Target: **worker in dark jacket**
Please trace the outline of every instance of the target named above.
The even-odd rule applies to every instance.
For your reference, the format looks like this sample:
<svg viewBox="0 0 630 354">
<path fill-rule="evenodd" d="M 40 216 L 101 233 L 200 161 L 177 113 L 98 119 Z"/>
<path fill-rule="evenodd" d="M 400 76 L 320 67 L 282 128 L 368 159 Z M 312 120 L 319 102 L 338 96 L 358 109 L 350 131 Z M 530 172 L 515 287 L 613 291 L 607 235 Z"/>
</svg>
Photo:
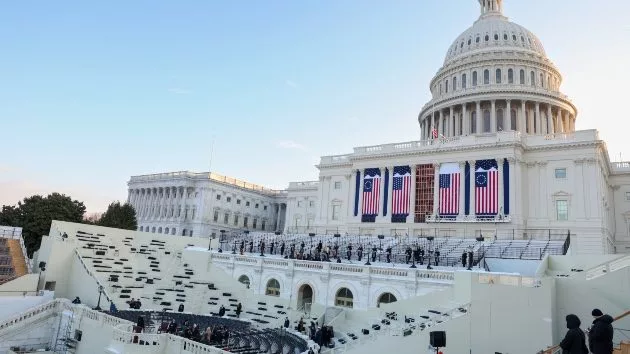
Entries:
<svg viewBox="0 0 630 354">
<path fill-rule="evenodd" d="M 611 354 L 613 351 L 613 336 L 614 334 L 612 324 L 614 320 L 610 315 L 604 314 L 598 309 L 594 309 L 591 315 L 595 318 L 589 332 L 589 348 L 592 354 Z"/>
<path fill-rule="evenodd" d="M 580 328 L 581 322 L 577 316 L 573 314 L 566 315 L 566 320 L 568 331 L 559 346 L 563 349 L 563 354 L 588 354 L 588 350 L 586 346 L 586 338 L 584 332 Z"/>
</svg>

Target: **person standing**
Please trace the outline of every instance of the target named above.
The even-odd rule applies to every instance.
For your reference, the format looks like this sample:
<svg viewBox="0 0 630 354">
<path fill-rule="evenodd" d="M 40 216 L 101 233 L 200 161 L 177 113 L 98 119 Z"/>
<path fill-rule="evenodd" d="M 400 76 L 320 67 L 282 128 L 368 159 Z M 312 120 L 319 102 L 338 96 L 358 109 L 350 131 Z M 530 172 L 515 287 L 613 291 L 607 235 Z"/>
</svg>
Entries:
<svg viewBox="0 0 630 354">
<path fill-rule="evenodd" d="M 566 315 L 566 320 L 568 331 L 563 339 L 560 344 L 564 354 L 588 354 L 588 349 L 586 346 L 586 338 L 584 332 L 580 328 L 581 322 L 577 316 L 573 314 Z"/>
<path fill-rule="evenodd" d="M 594 320 L 589 331 L 589 348 L 592 354 L 611 354 L 613 351 L 613 337 L 614 333 L 612 323 L 615 320 L 609 315 L 604 313 L 598 309 L 593 309 L 592 314 Z"/>
<path fill-rule="evenodd" d="M 462 266 L 465 267 L 466 267 L 467 261 L 467 254 L 465 250 L 462 254 Z"/>
</svg>

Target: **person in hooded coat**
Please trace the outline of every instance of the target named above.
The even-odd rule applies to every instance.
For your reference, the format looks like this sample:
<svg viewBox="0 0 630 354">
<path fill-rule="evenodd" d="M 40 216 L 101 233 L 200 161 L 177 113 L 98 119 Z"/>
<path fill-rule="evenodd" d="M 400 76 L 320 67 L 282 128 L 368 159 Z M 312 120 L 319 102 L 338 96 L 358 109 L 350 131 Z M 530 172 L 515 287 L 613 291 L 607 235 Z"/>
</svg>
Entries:
<svg viewBox="0 0 630 354">
<path fill-rule="evenodd" d="M 589 348 L 592 354 L 611 354 L 613 351 L 613 339 L 614 331 L 612 325 L 613 319 L 610 315 L 604 314 L 598 309 L 594 309 L 591 314 L 595 318 L 589 332 Z"/>
<path fill-rule="evenodd" d="M 586 346 L 586 337 L 584 333 L 580 328 L 581 322 L 577 316 L 573 314 L 566 315 L 566 320 L 568 331 L 559 346 L 563 349 L 563 354 L 588 354 L 588 350 Z"/>
</svg>

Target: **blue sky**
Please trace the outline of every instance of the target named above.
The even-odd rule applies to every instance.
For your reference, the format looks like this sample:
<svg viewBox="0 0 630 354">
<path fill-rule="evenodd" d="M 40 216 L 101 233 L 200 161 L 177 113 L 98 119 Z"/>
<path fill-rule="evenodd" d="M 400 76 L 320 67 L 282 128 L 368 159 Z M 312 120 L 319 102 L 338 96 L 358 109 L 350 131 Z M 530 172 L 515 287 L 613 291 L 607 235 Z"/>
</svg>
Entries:
<svg viewBox="0 0 630 354">
<path fill-rule="evenodd" d="M 39 1 L 5 1 L 0 9 L 0 126 L 4 151 L 0 164 L 0 204 L 13 204 L 29 194 L 61 191 L 86 202 L 89 212 L 102 211 L 110 201 L 126 198 L 126 182 L 131 175 L 183 170 L 206 171 L 210 168 L 210 147 L 215 140 L 211 170 L 275 188 L 284 188 L 289 181 L 316 179 L 319 155 L 351 153 L 351 147 L 419 139 L 417 113 L 429 97 L 428 82 L 440 67 L 450 43 L 476 19 L 479 12 L 476 0 L 423 1 L 419 0 L 378 1 L 374 0 L 163 1 L 149 0 L 93 2 L 81 0 Z M 614 160 L 630 154 L 624 142 L 629 126 L 624 106 L 630 73 L 625 66 L 630 62 L 630 1 L 624 0 L 597 2 L 590 0 L 505 0 L 505 15 L 539 35 L 549 56 L 564 75 L 562 91 L 570 96 L 579 108 L 577 129 L 599 129 Z"/>
</svg>

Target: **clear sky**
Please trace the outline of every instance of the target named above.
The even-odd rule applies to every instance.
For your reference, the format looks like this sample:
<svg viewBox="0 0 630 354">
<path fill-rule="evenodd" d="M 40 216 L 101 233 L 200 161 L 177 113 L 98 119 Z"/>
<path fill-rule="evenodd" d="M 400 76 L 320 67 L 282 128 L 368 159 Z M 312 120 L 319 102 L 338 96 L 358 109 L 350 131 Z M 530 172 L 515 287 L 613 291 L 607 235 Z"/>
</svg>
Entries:
<svg viewBox="0 0 630 354">
<path fill-rule="evenodd" d="M 288 181 L 316 179 L 318 156 L 352 152 L 352 147 L 420 139 L 416 115 L 429 97 L 428 83 L 441 65 L 448 47 L 479 15 L 477 0 L 265 0 L 189 0 L 31 1 L 4 1 L 0 7 L 0 131 L 3 150 L 0 160 L 0 204 L 13 204 L 27 195 L 60 191 L 85 202 L 89 212 L 103 211 L 110 201 L 126 199 L 128 178 L 132 175 L 183 170 L 213 171 L 274 188 L 286 188 Z M 579 109 L 577 129 L 599 129 L 613 160 L 630 159 L 627 86 L 630 80 L 630 0 L 504 0 L 505 14 L 537 35 L 564 76 L 562 91 L 571 97 Z M 210 151 L 215 140 L 212 162 Z"/>
</svg>

